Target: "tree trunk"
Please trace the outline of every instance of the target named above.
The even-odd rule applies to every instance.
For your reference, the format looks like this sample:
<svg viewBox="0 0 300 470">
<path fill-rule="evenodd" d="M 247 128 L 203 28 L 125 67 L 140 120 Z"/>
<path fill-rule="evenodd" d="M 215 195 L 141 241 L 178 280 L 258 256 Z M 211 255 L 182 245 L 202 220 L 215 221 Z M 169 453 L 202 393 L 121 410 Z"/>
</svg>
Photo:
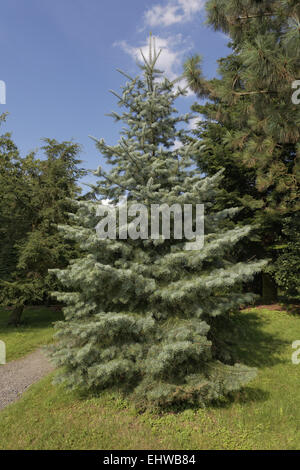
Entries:
<svg viewBox="0 0 300 470">
<path fill-rule="evenodd" d="M 254 276 L 253 280 L 243 284 L 245 293 L 246 292 L 250 292 L 260 296 L 262 295 L 262 278 L 261 273 L 259 273 Z"/>
<path fill-rule="evenodd" d="M 8 325 L 18 326 L 20 323 L 22 314 L 24 309 L 24 305 L 19 305 L 15 307 L 14 307 L 12 311 L 8 320 Z"/>
<path fill-rule="evenodd" d="M 277 301 L 278 297 L 277 296 L 277 287 L 276 283 L 270 274 L 266 273 L 262 273 L 262 299 L 263 303 L 268 304 L 273 303 L 271 302 Z"/>
</svg>

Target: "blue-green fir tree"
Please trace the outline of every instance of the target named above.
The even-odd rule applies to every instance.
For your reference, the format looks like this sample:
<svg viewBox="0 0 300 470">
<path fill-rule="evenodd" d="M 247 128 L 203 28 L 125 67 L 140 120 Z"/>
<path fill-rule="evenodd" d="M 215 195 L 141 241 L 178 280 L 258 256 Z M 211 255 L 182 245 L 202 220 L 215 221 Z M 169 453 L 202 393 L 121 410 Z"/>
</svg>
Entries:
<svg viewBox="0 0 300 470">
<path fill-rule="evenodd" d="M 132 78 L 124 74 L 128 80 L 117 97 L 121 112 L 112 114 L 116 121 L 124 123 L 117 146 L 109 146 L 101 139 L 95 141 L 98 149 L 111 167 L 110 172 L 105 172 L 99 167 L 97 171 L 99 201 L 77 201 L 78 210 L 72 217 L 77 225 L 59 227 L 67 237 L 77 241 L 86 255 L 70 263 L 67 269 L 54 270 L 65 288 L 63 292 L 55 292 L 56 297 L 67 305 L 64 309 L 65 320 L 57 324 L 56 342 L 52 356 L 58 366 L 62 366 L 59 379 L 71 387 L 98 392 L 107 388 L 116 388 L 130 394 L 138 403 L 157 406 L 188 402 L 202 406 L 240 388 L 255 376 L 255 370 L 239 363 L 233 363 L 221 348 L 216 320 L 236 310 L 239 305 L 251 302 L 252 294 L 243 294 L 239 286 L 263 268 L 264 261 L 236 263 L 231 259 L 232 246 L 249 233 L 250 227 L 222 229 L 224 219 L 236 213 L 236 208 L 216 212 L 210 210 L 222 178 L 221 174 L 205 178 L 194 169 L 193 158 L 201 149 L 201 143 L 191 143 L 184 127 L 191 115 L 179 115 L 174 107 L 174 100 L 187 92 L 168 80 L 157 67 L 158 54 L 150 37 L 149 57 L 143 57 L 140 76 Z M 146 237 L 136 224 L 137 239 L 120 237 L 125 227 L 119 224 L 118 214 L 116 218 L 116 239 L 100 238 L 95 229 L 100 220 L 99 209 L 107 199 L 118 213 L 123 203 L 118 204 L 121 197 L 126 198 L 129 213 L 133 204 L 143 204 L 149 212 L 152 204 L 166 205 L 205 204 L 205 243 L 201 249 L 188 249 L 190 240 L 175 238 L 173 219 L 170 239 Z M 128 217 L 131 228 L 137 219 Z M 182 145 L 174 145 L 178 140 Z"/>
</svg>

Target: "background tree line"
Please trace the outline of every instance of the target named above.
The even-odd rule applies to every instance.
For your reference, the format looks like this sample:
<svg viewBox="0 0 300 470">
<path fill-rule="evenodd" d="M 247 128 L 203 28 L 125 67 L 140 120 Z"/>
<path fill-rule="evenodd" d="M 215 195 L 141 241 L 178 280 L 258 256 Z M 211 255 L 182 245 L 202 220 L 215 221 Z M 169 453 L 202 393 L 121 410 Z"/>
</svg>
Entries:
<svg viewBox="0 0 300 470">
<path fill-rule="evenodd" d="M 79 166 L 81 162 L 78 157 L 80 150 L 79 145 L 71 142 L 58 142 L 54 139 L 44 139 L 44 144 L 42 148 L 44 155 L 41 159 L 33 152 L 22 158 L 17 147 L 13 141 L 10 133 L 5 133 L 0 136 L 0 296 L 1 305 L 12 309 L 10 323 L 19 324 L 25 304 L 46 303 L 50 301 L 50 293 L 55 287 L 56 281 L 48 272 L 49 268 L 66 266 L 71 258 L 75 256 L 78 251 L 74 243 L 65 241 L 57 229 L 57 224 L 64 224 L 69 218 L 67 214 L 73 209 L 71 200 L 79 197 L 81 189 L 77 182 L 87 172 Z M 5 121 L 7 115 L 1 115 L 1 122 Z"/>
<path fill-rule="evenodd" d="M 205 105 L 195 104 L 192 109 L 201 115 L 202 120 L 194 134 L 204 145 L 196 163 L 205 174 L 212 175 L 221 168 L 225 168 L 225 177 L 223 181 L 223 191 L 218 203 L 221 208 L 237 205 L 243 208 L 238 217 L 239 224 L 250 224 L 258 226 L 253 235 L 239 245 L 236 255 L 243 258 L 255 255 L 270 259 L 269 264 L 256 278 L 252 289 L 261 294 L 265 303 L 276 300 L 279 290 L 287 296 L 299 297 L 300 289 L 299 237 L 300 219 L 299 213 L 300 205 L 299 183 L 300 177 L 300 106 L 292 102 L 293 82 L 300 79 L 300 5 L 298 0 L 263 1 L 259 0 L 209 0 L 206 5 L 208 24 L 215 30 L 227 34 L 232 53 L 219 60 L 218 78 L 205 80 L 201 68 L 201 56 L 195 56 L 186 62 L 185 70 L 190 86 L 200 98 L 207 100 Z"/>
</svg>

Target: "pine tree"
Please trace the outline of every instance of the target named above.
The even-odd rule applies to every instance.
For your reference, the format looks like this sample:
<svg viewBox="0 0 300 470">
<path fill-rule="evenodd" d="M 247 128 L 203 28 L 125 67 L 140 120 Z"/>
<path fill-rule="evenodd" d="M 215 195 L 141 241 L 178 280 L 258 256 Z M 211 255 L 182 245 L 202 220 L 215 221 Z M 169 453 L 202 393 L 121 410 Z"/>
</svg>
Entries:
<svg viewBox="0 0 300 470">
<path fill-rule="evenodd" d="M 95 391 L 115 387 L 133 396 L 138 403 L 160 406 L 173 403 L 186 402 L 202 405 L 238 389 L 256 375 L 254 370 L 246 366 L 223 361 L 227 351 L 219 347 L 222 341 L 221 333 L 216 327 L 216 318 L 225 317 L 241 304 L 251 302 L 253 295 L 241 293 L 240 285 L 261 269 L 265 262 L 255 261 L 235 264 L 230 257 L 231 250 L 237 241 L 249 234 L 250 227 L 221 230 L 220 225 L 224 219 L 236 213 L 238 209 L 232 208 L 210 214 L 209 210 L 212 205 L 222 177 L 220 173 L 205 179 L 192 166 L 192 155 L 199 150 L 198 143 L 189 143 L 186 133 L 179 124 L 189 122 L 191 115 L 178 115 L 173 102 L 186 92 L 164 77 L 156 67 L 158 55 L 150 36 L 149 55 L 140 65 L 143 74 L 135 78 L 125 75 L 128 80 L 119 96 L 115 91 L 122 113 L 111 113 L 115 120 L 125 123 L 116 146 L 108 146 L 103 139 L 95 140 L 98 149 L 112 167 L 108 174 L 98 167 L 99 182 L 97 188 L 100 198 L 99 202 L 77 201 L 78 210 L 72 217 L 76 226 L 60 226 L 66 237 L 77 241 L 86 255 L 70 264 L 67 269 L 54 271 L 65 290 L 54 295 L 67 305 L 64 310 L 65 320 L 56 324 L 58 330 L 51 357 L 62 368 L 58 380 L 66 383 L 69 387 Z M 134 203 L 143 204 L 149 213 L 152 204 L 166 204 L 170 207 L 174 204 L 205 204 L 205 243 L 203 249 L 186 250 L 188 239 L 176 239 L 173 224 L 170 238 L 146 238 L 136 226 L 137 239 L 123 239 L 124 223 L 118 222 L 123 202 L 118 206 L 120 197 L 126 197 L 129 215 Z M 95 230 L 100 221 L 99 210 L 107 199 L 118 213 L 116 219 L 117 239 L 99 238 Z M 176 140 L 182 141 L 182 148 L 173 149 Z M 129 218 L 128 230 L 136 222 Z"/>
<path fill-rule="evenodd" d="M 291 0 L 269 1 L 247 0 L 242 2 L 223 0 L 209 0 L 207 4 L 208 24 L 229 36 L 232 53 L 227 57 L 219 60 L 219 79 L 205 80 L 202 74 L 199 57 L 192 58 L 186 64 L 186 73 L 191 87 L 202 98 L 209 98 L 210 102 L 204 106 L 193 106 L 204 115 L 205 122 L 196 137 L 205 140 L 207 160 L 203 154 L 198 160 L 199 166 L 206 167 L 208 175 L 221 165 L 226 168 L 225 172 L 227 185 L 227 202 L 234 197 L 243 208 L 242 217 L 246 223 L 261 224 L 257 243 L 253 245 L 254 252 L 263 254 L 275 262 L 279 253 L 272 248 L 276 243 L 276 238 L 284 236 L 283 223 L 284 217 L 295 218 L 299 209 L 299 171 L 300 153 L 299 140 L 300 106 L 293 102 L 294 84 L 300 77 L 300 32 L 299 27 L 300 9 L 298 1 Z M 263 294 L 265 300 L 276 299 L 276 286 L 269 274 L 275 270 L 272 262 L 265 271 L 263 282 L 268 288 Z M 222 163 L 222 153 L 227 156 Z"/>
</svg>

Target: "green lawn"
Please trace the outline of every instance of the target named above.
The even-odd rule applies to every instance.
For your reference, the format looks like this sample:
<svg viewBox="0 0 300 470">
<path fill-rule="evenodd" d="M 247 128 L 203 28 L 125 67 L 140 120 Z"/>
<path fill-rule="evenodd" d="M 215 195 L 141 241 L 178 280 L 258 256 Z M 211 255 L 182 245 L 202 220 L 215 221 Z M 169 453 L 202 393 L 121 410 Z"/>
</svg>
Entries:
<svg viewBox="0 0 300 470">
<path fill-rule="evenodd" d="M 7 323 L 10 312 L 6 311 L 0 310 L 0 339 L 6 343 L 6 358 L 7 362 L 17 359 L 35 350 L 40 346 L 47 344 L 52 341 L 53 333 L 52 323 L 62 318 L 63 316 L 61 312 L 54 309 L 55 308 L 37 307 L 29 307 L 24 312 L 22 319 L 22 325 L 16 328 L 12 326 L 8 327 Z"/>
<path fill-rule="evenodd" d="M 132 405 L 116 394 L 106 392 L 98 398 L 83 399 L 74 393 L 68 393 L 61 387 L 54 387 L 51 382 L 51 376 L 44 379 L 25 393 L 20 401 L 8 407 L 0 413 L 0 449 L 193 449 L 300 449 L 300 365 L 293 365 L 291 359 L 293 351 L 291 345 L 294 340 L 300 339 L 300 317 L 280 311 L 255 309 L 242 312 L 236 316 L 241 333 L 238 351 L 242 361 L 260 368 L 257 379 L 230 401 L 205 409 L 188 409 L 177 412 L 160 414 L 148 412 L 139 414 Z"/>
</svg>

